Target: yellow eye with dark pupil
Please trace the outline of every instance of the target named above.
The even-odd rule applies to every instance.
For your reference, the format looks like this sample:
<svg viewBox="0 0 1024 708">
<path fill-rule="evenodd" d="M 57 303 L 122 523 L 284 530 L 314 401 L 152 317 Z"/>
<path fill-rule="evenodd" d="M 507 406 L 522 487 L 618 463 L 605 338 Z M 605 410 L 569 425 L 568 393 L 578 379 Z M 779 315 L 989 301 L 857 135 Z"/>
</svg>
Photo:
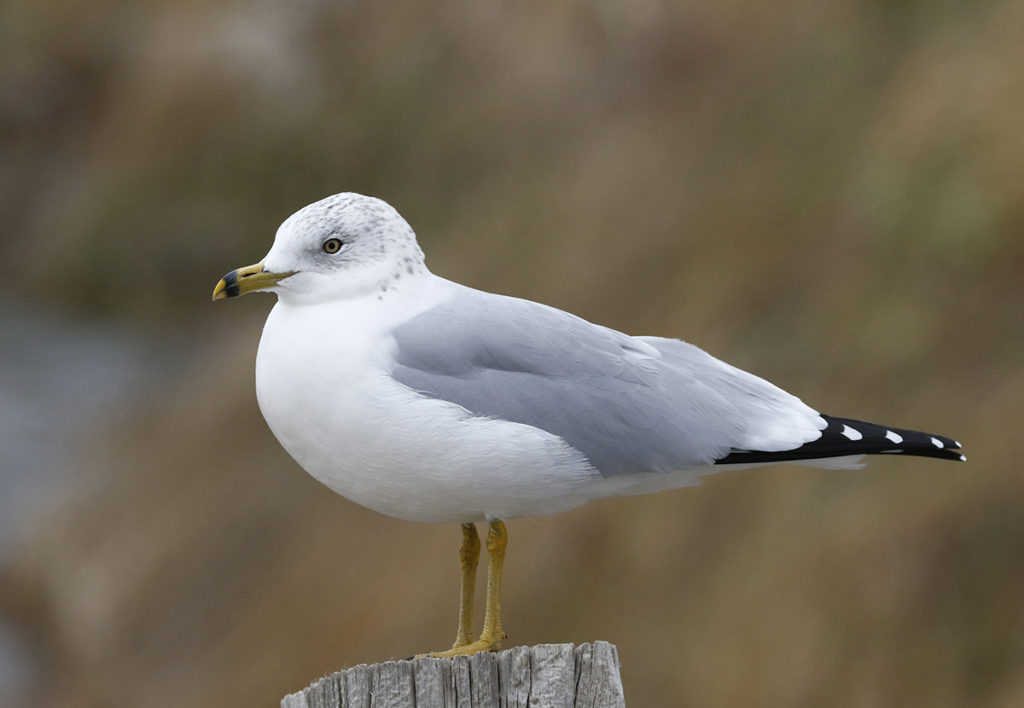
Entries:
<svg viewBox="0 0 1024 708">
<path fill-rule="evenodd" d="M 323 243 L 323 249 L 326 253 L 331 254 L 337 253 L 340 249 L 343 243 L 337 238 L 330 238 Z"/>
</svg>

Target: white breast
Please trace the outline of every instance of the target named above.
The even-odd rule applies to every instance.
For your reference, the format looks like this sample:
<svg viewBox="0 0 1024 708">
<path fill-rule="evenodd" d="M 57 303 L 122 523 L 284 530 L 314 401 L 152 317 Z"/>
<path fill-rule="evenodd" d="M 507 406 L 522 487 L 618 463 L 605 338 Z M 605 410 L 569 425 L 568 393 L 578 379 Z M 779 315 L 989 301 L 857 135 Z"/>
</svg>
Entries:
<svg viewBox="0 0 1024 708">
<path fill-rule="evenodd" d="M 376 511 L 403 519 L 433 522 L 464 522 L 488 517 L 505 518 L 556 513 L 583 503 L 591 497 L 583 489 L 599 476 L 581 454 L 556 437 L 532 427 L 509 422 L 472 417 L 460 406 L 421 396 L 394 381 L 388 372 L 393 342 L 388 333 L 397 323 L 448 297 L 447 281 L 431 276 L 432 288 L 417 284 L 414 307 L 399 290 L 385 296 L 312 305 L 291 306 L 278 302 L 268 318 L 258 352 L 256 372 L 257 394 L 262 413 L 279 442 L 307 472 L 339 494 Z"/>
</svg>

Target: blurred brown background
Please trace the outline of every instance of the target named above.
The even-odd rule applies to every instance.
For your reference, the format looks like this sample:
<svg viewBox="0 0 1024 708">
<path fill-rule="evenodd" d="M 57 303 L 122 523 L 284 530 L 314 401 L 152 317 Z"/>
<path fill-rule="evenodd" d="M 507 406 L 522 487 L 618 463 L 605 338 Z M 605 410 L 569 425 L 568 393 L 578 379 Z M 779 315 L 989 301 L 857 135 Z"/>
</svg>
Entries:
<svg viewBox="0 0 1024 708">
<path fill-rule="evenodd" d="M 511 522 L 504 613 L 511 644 L 610 640 L 620 648 L 627 699 L 634 706 L 1024 706 L 1024 96 L 1024 4 L 1018 2 L 615 1 L 554 3 L 184 2 L 21 2 L 0 4 L 0 325 L 0 704 L 12 706 L 268 706 L 327 671 L 445 647 L 454 636 L 459 529 L 406 524 L 363 510 L 320 487 L 281 451 L 258 414 L 252 364 L 270 296 L 212 305 L 210 290 L 225 270 L 259 260 L 285 216 L 330 192 L 353 190 L 386 198 L 414 225 L 435 273 L 479 287 L 544 301 L 625 331 L 681 337 L 780 384 L 827 412 L 950 434 L 965 442 L 969 463 L 879 458 L 861 473 L 781 467 L 721 475 L 692 490 L 597 503 L 558 517 Z"/>
</svg>

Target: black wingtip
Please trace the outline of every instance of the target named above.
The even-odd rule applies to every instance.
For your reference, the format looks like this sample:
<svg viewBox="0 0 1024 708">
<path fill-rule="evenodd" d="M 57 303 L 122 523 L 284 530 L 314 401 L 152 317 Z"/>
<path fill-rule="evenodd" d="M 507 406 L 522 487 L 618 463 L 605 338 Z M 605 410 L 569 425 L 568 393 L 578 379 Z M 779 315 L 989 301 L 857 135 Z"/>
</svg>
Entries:
<svg viewBox="0 0 1024 708">
<path fill-rule="evenodd" d="M 735 451 L 716 461 L 716 464 L 749 464 L 809 460 L 851 455 L 874 454 L 898 454 L 928 457 L 958 461 L 966 461 L 966 457 L 960 452 L 961 444 L 956 440 L 940 435 L 882 425 L 853 419 L 824 415 L 827 425 L 818 439 L 788 451 Z"/>
</svg>

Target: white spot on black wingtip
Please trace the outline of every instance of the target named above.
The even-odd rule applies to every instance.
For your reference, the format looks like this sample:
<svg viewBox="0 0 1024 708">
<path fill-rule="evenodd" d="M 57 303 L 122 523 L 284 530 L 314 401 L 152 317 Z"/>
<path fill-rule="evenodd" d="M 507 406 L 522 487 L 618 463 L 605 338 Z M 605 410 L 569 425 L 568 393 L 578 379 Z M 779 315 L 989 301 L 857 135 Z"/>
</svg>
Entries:
<svg viewBox="0 0 1024 708">
<path fill-rule="evenodd" d="M 885 434 L 885 438 L 889 440 L 895 444 L 899 444 L 903 442 L 903 437 L 891 430 L 887 430 Z"/>
<path fill-rule="evenodd" d="M 962 454 L 959 457 L 960 461 L 966 462 L 967 460 L 966 456 Z"/>
<path fill-rule="evenodd" d="M 931 437 L 930 440 L 933 445 L 940 449 L 944 448 L 943 442 L 934 437 Z"/>
<path fill-rule="evenodd" d="M 962 446 L 960 442 L 958 441 L 954 441 L 954 447 L 957 448 L 961 448 Z"/>
<path fill-rule="evenodd" d="M 841 434 L 845 437 L 852 441 L 857 441 L 863 439 L 863 434 L 855 429 L 848 425 L 844 425 Z"/>
</svg>

